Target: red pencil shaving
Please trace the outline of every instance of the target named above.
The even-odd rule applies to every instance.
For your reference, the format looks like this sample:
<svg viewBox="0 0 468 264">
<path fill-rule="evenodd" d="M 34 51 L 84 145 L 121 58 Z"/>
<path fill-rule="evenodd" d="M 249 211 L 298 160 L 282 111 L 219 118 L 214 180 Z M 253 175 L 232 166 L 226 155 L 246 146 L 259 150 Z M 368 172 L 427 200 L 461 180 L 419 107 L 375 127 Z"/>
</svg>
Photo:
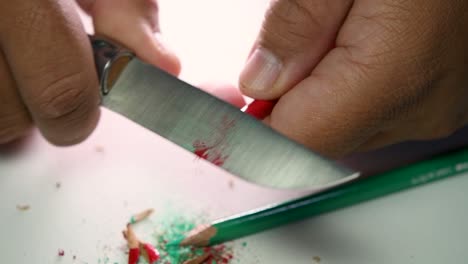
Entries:
<svg viewBox="0 0 468 264">
<path fill-rule="evenodd" d="M 201 264 L 207 261 L 211 254 L 209 253 L 204 253 L 203 255 L 193 258 L 184 262 L 183 264 Z"/>
<path fill-rule="evenodd" d="M 160 256 L 159 252 L 154 248 L 151 244 L 140 241 L 133 230 L 132 225 L 128 224 L 126 229 L 122 233 L 127 243 L 129 250 L 128 264 L 138 264 L 139 260 L 141 254 L 148 264 L 152 264 L 159 260 Z"/>
</svg>

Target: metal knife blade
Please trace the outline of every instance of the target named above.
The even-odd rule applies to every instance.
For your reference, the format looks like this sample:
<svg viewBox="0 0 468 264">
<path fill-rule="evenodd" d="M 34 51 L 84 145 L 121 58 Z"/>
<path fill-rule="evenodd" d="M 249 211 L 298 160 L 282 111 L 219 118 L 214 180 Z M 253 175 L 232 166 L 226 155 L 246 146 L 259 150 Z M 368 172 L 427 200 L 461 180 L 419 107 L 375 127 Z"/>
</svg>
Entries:
<svg viewBox="0 0 468 264">
<path fill-rule="evenodd" d="M 324 158 L 305 147 L 281 135 L 259 121 L 236 108 L 200 90 L 157 68 L 147 64 L 134 57 L 129 53 L 108 42 L 92 39 L 96 62 L 101 81 L 102 103 L 105 107 L 116 112 L 210 162 L 248 181 L 275 188 L 295 188 L 300 189 L 320 187 L 357 177 L 357 173 Z"/>
</svg>

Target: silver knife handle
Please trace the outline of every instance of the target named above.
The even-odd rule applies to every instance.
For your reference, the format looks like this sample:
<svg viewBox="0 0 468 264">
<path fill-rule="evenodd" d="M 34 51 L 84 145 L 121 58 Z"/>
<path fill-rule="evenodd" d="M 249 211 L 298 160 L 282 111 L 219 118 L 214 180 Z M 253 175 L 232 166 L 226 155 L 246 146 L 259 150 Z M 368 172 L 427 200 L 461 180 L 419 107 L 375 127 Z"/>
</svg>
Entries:
<svg viewBox="0 0 468 264">
<path fill-rule="evenodd" d="M 103 96 L 107 95 L 112 88 L 121 73 L 125 67 L 135 56 L 133 53 L 103 38 L 98 37 L 94 36 L 89 36 L 91 43 L 94 55 L 95 64 L 98 75 L 100 86 L 101 95 Z"/>
</svg>

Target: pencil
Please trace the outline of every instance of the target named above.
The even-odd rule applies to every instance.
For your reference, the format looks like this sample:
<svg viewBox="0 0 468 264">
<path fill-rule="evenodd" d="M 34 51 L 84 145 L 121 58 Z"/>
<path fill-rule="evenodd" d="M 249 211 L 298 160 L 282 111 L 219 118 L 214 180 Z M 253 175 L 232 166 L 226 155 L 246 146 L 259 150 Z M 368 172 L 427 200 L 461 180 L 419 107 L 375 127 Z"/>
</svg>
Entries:
<svg viewBox="0 0 468 264">
<path fill-rule="evenodd" d="M 286 202 L 261 208 L 223 219 L 218 220 L 208 225 L 198 227 L 185 236 L 169 243 L 170 246 L 208 246 L 232 240 L 314 216 L 322 214 L 394 193 L 400 191 L 412 188 L 460 174 L 468 171 L 468 149 L 465 149 L 437 156 L 431 159 L 413 164 L 349 183 L 321 192 Z"/>
<path fill-rule="evenodd" d="M 265 118 L 271 114 L 272 110 L 275 105 L 277 101 L 278 100 L 257 100 L 259 99 L 255 100 L 247 106 L 246 107 L 244 111 L 245 113 L 249 114 L 254 117 L 261 120 Z"/>
</svg>

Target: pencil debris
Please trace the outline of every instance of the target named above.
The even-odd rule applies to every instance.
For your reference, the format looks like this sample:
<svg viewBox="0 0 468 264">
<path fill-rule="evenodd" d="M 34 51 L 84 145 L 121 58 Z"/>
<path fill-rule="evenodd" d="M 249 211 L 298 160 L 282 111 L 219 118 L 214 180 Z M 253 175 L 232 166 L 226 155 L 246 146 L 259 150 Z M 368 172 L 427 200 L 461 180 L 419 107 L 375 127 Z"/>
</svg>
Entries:
<svg viewBox="0 0 468 264">
<path fill-rule="evenodd" d="M 18 211 L 27 211 L 31 208 L 30 205 L 26 204 L 18 204 L 16 207 Z"/>
<path fill-rule="evenodd" d="M 135 224 L 144 220 L 150 216 L 154 211 L 154 209 L 150 208 L 151 209 L 147 209 L 132 216 L 131 217 L 129 223 L 131 224 Z"/>
<path fill-rule="evenodd" d="M 142 225 L 149 224 L 153 225 L 152 241 L 145 242 L 135 233 L 134 226 L 153 213 L 153 209 L 148 209 L 140 213 L 133 215 L 134 223 L 127 223 L 126 227 L 122 232 L 123 237 L 126 241 L 126 245 L 122 245 L 123 247 L 116 247 L 125 258 L 125 262 L 129 264 L 145 263 L 154 264 L 233 264 L 234 252 L 233 248 L 234 242 L 230 242 L 213 246 L 202 247 L 188 246 L 181 246 L 177 244 L 170 244 L 169 242 L 179 240 L 197 227 L 199 222 L 207 218 L 202 215 L 187 218 L 178 213 L 174 213 L 160 217 L 154 222 L 141 223 Z M 106 255 L 99 258 L 97 262 L 103 264 L 123 264 L 122 259 L 118 261 L 111 260 L 106 252 Z M 241 245 L 245 247 L 246 243 Z"/>
<path fill-rule="evenodd" d="M 206 253 L 200 256 L 195 257 L 192 259 L 186 261 L 182 264 L 201 264 L 207 260 L 210 256 L 210 254 L 208 253 Z"/>
<path fill-rule="evenodd" d="M 104 147 L 99 145 L 95 146 L 95 151 L 99 153 L 103 153 L 104 151 Z"/>
<path fill-rule="evenodd" d="M 179 218 L 173 219 L 167 223 L 163 223 L 161 227 L 157 229 L 154 235 L 156 239 L 156 245 L 161 252 L 161 263 L 166 264 L 176 264 L 180 263 L 187 264 L 226 264 L 231 263 L 234 257 L 234 253 L 231 244 L 222 244 L 214 246 L 206 247 L 182 246 L 171 244 L 168 243 L 171 241 L 175 241 L 186 235 L 195 229 L 196 225 L 193 221 L 180 217 Z"/>
<path fill-rule="evenodd" d="M 128 260 L 128 264 L 137 264 L 140 258 L 141 254 L 148 264 L 152 264 L 159 260 L 160 256 L 158 250 L 154 248 L 151 244 L 143 242 L 137 237 L 133 229 L 131 224 L 128 224 L 126 229 L 122 233 L 124 237 L 127 241 L 127 245 L 129 249 Z"/>
</svg>

